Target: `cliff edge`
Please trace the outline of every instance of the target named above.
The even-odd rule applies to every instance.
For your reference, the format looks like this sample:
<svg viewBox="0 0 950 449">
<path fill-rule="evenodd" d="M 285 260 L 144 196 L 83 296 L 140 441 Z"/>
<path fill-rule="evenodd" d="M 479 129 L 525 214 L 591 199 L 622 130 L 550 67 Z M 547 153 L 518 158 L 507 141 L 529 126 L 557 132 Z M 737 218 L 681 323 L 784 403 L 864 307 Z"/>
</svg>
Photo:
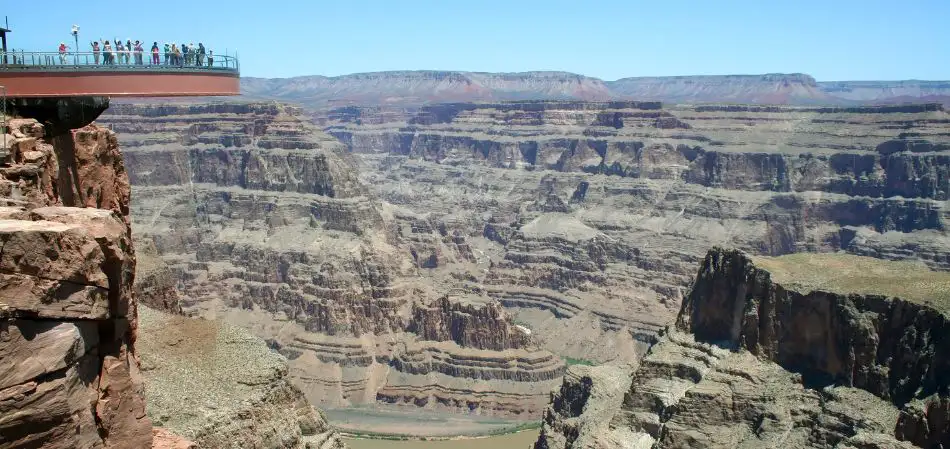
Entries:
<svg viewBox="0 0 950 449">
<path fill-rule="evenodd" d="M 131 290 L 136 262 L 128 222 L 129 186 L 113 132 L 92 125 L 48 138 L 46 129 L 33 119 L 10 119 L 0 166 L 0 279 L 0 448 L 28 447 L 45 448 L 144 448 L 152 446 L 152 426 L 146 414 L 135 350 L 137 307 Z"/>
<path fill-rule="evenodd" d="M 949 444 L 947 423 L 948 306 L 950 274 L 931 271 L 922 264 L 886 261 L 844 254 L 797 254 L 773 258 L 752 257 L 740 251 L 715 248 L 707 254 L 676 321 L 633 372 L 606 373 L 607 367 L 571 370 L 546 411 L 542 433 L 535 448 L 581 448 L 772 447 L 873 448 L 936 447 Z"/>
</svg>

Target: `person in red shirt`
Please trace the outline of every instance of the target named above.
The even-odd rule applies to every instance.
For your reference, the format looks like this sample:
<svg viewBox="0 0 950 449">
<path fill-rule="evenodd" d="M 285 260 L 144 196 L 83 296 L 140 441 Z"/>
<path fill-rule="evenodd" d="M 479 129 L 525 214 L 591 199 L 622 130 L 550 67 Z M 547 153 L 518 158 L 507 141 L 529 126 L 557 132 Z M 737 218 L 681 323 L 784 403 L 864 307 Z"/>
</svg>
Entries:
<svg viewBox="0 0 950 449">
<path fill-rule="evenodd" d="M 66 55 L 68 47 L 63 41 L 59 46 L 59 52 L 60 64 L 66 65 Z"/>
</svg>

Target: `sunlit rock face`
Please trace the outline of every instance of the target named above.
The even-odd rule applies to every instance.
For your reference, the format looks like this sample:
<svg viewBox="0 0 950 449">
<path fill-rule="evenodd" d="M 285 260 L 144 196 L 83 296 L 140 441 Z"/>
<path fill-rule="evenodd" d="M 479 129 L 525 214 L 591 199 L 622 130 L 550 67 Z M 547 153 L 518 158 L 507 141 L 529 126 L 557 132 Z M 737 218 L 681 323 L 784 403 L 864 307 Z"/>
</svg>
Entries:
<svg viewBox="0 0 950 449">
<path fill-rule="evenodd" d="M 762 255 L 841 251 L 895 260 L 921 260 L 933 269 L 949 270 L 950 243 L 945 230 L 950 163 L 946 137 L 948 115 L 939 104 L 868 107 L 808 107 L 725 105 L 669 106 L 654 102 L 600 102 L 538 101 L 430 105 L 400 116 L 385 108 L 340 108 L 319 116 L 328 133 L 340 139 L 365 168 L 360 172 L 367 185 L 417 232 L 421 217 L 445 229 L 446 235 L 463 235 L 483 270 L 461 280 L 463 284 L 476 285 L 501 302 L 517 321 L 528 325 L 545 348 L 575 359 L 634 361 L 656 338 L 657 332 L 673 320 L 698 263 L 711 245 L 728 245 Z M 443 255 L 413 232 L 419 261 L 434 265 Z"/>
<path fill-rule="evenodd" d="M 674 319 L 699 263 L 711 245 L 727 245 L 760 255 L 843 251 L 882 258 L 919 260 L 936 270 L 949 269 L 950 246 L 945 233 L 947 183 L 946 112 L 937 105 L 845 108 L 713 105 L 670 107 L 654 102 L 550 102 L 436 104 L 416 110 L 346 107 L 316 117 L 326 134 L 305 120 L 300 109 L 272 104 L 117 106 L 102 121 L 121 131 L 136 200 L 132 207 L 138 237 L 150 239 L 177 288 L 185 312 L 223 318 L 252 329 L 291 359 L 291 377 L 313 402 L 337 406 L 377 401 L 536 417 L 564 367 L 551 353 L 577 361 L 635 364 Z M 474 394 L 468 382 L 488 382 Z"/>
<path fill-rule="evenodd" d="M 32 119 L 12 119 L 3 154 L 4 164 L 0 171 L 0 192 L 6 203 L 0 212 L 0 279 L 0 407 L 0 447 L 75 448 L 148 448 L 152 442 L 152 425 L 146 414 L 136 352 L 137 304 L 132 291 L 136 261 L 128 220 L 129 184 L 113 132 L 93 125 L 70 131 L 60 130 L 51 138 L 45 127 Z"/>
<path fill-rule="evenodd" d="M 132 209 L 137 239 L 156 256 L 147 282 L 139 287 L 155 296 L 155 305 L 174 303 L 165 292 L 173 285 L 183 313 L 222 320 L 251 330 L 289 359 L 289 379 L 315 404 L 330 407 L 379 402 L 526 419 L 536 418 L 565 370 L 563 361 L 529 337 L 530 329 L 512 322 L 502 305 L 482 289 L 458 281 L 477 274 L 488 263 L 465 235 L 423 214 L 416 214 L 382 201 L 360 176 L 364 169 L 340 142 L 311 125 L 298 108 L 270 103 L 187 106 L 116 105 L 101 121 L 121 132 L 135 200 Z"/>
<path fill-rule="evenodd" d="M 705 256 L 677 319 L 635 369 L 617 371 L 602 367 L 570 371 L 544 414 L 544 427 L 535 448 L 623 447 L 652 448 L 706 447 L 883 448 L 937 447 L 947 442 L 945 377 L 947 334 L 946 312 L 950 273 L 930 270 L 920 263 L 886 261 L 844 254 L 796 255 L 760 259 L 736 250 L 714 248 Z"/>
</svg>

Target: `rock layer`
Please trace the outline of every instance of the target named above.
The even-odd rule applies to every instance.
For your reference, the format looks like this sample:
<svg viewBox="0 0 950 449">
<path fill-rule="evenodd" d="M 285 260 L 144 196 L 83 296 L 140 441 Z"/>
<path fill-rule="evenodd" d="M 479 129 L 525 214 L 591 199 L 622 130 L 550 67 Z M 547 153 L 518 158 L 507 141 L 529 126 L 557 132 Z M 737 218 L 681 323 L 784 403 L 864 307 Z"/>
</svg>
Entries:
<svg viewBox="0 0 950 449">
<path fill-rule="evenodd" d="M 298 108 L 272 104 L 216 105 L 117 105 L 102 119 L 121 131 L 136 200 L 133 213 L 138 241 L 150 241 L 165 267 L 139 288 L 158 298 L 149 304 L 166 304 L 167 286 L 176 285 L 184 313 L 222 320 L 250 329 L 289 359 L 289 377 L 311 402 L 330 408 L 377 402 L 411 404 L 471 413 L 529 418 L 538 417 L 548 390 L 556 385 L 565 367 L 561 359 L 535 345 L 526 337 L 530 330 L 517 327 L 484 290 L 458 283 L 455 278 L 478 270 L 479 261 L 467 235 L 423 216 L 403 213 L 380 201 L 359 178 L 360 166 L 340 143 L 305 121 Z M 431 270 L 442 280 L 427 281 Z M 449 270 L 448 265 L 465 264 L 458 270 Z"/>
<path fill-rule="evenodd" d="M 934 269 L 949 270 L 950 242 L 946 232 L 949 158 L 945 145 L 948 115 L 939 104 L 874 107 L 799 107 L 739 105 L 664 106 L 656 102 L 616 101 L 612 102 L 522 101 L 501 103 L 431 105 L 413 114 L 390 114 L 379 108 L 340 108 L 327 115 L 326 131 L 340 139 L 368 167 L 362 174 L 381 199 L 393 205 L 414 245 L 419 266 L 452 268 L 464 263 L 425 234 L 431 227 L 463 236 L 480 272 L 456 276 L 457 282 L 477 287 L 500 301 L 519 323 L 527 325 L 541 345 L 564 356 L 602 361 L 623 358 L 633 362 L 656 338 L 657 332 L 673 319 L 697 264 L 711 245 L 733 245 L 754 254 L 842 251 L 897 260 L 921 260 Z"/>
<path fill-rule="evenodd" d="M 612 393 L 597 397 L 584 393 L 593 390 L 588 379 L 569 376 L 546 413 L 538 448 L 611 447 L 612 442 L 623 442 L 620 447 L 869 447 L 873 448 L 932 447 L 946 440 L 946 428 L 939 422 L 947 388 L 941 372 L 949 275 L 904 262 L 890 262 L 845 255 L 802 255 L 755 259 L 739 251 L 718 249 L 710 250 L 676 322 L 657 345 L 653 346 L 636 370 L 599 380 L 598 388 Z M 616 404 L 617 389 L 608 388 L 625 378 L 633 378 L 621 405 Z M 600 426 L 578 427 L 572 423 L 589 421 L 596 415 Z"/>
<path fill-rule="evenodd" d="M 124 105 L 103 119 L 124 133 L 138 205 L 134 217 L 142 235 L 150 238 L 182 290 L 185 311 L 233 321 L 253 330 L 290 358 L 291 376 L 312 401 L 336 406 L 375 401 L 457 405 L 492 388 L 507 395 L 521 389 L 532 399 L 556 364 L 541 363 L 534 372 L 520 372 L 534 347 L 504 348 L 504 329 L 526 333 L 542 348 L 561 356 L 598 362 L 636 363 L 675 316 L 698 263 L 712 244 L 735 246 L 755 255 L 842 251 L 891 259 L 918 260 L 937 270 L 950 269 L 950 240 L 947 236 L 947 114 L 939 104 L 868 107 L 806 107 L 715 105 L 666 107 L 658 102 L 523 101 L 504 103 L 430 105 L 419 110 L 346 107 L 317 118 L 345 147 L 300 120 L 300 110 L 274 104 L 165 106 Z M 496 316 L 433 303 L 444 295 L 461 299 L 473 296 L 500 303 L 505 313 Z M 463 384 L 475 378 L 496 383 L 476 391 Z M 471 401 L 494 411 L 493 400 Z M 501 359 L 509 372 L 495 371 Z M 505 406 L 529 414 L 541 411 Z"/>
<path fill-rule="evenodd" d="M 0 214 L 0 254 L 0 333 L 3 337 L 0 346 L 0 447 L 75 448 L 140 448 L 152 445 L 152 427 L 146 415 L 135 345 L 137 309 L 132 290 L 136 262 L 127 218 L 129 186 L 113 132 L 92 125 L 56 137 L 51 145 L 44 140 L 44 127 L 33 120 L 15 119 L 9 122 L 8 146 L 0 172 L 0 185 L 6 205 Z"/>
</svg>

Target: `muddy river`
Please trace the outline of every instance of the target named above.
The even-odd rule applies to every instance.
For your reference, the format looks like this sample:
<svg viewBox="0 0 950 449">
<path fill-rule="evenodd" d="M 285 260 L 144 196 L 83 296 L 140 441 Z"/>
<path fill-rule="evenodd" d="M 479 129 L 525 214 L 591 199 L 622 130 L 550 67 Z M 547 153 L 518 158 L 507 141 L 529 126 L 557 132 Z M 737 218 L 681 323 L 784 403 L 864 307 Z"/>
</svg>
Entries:
<svg viewBox="0 0 950 449">
<path fill-rule="evenodd" d="M 345 439 L 346 443 L 350 449 L 510 449 L 528 449 L 532 447 L 539 434 L 539 430 L 531 430 L 512 434 L 472 439 L 433 441 L 397 441 L 362 439 Z"/>
</svg>

